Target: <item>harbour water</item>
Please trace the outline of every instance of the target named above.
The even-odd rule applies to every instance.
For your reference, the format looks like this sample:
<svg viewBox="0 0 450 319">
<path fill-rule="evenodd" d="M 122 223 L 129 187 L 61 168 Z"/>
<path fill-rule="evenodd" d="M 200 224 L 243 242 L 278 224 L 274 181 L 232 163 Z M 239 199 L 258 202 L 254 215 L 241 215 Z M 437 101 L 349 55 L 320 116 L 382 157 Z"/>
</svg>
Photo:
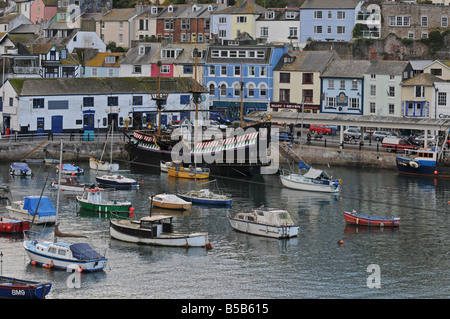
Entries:
<svg viewBox="0 0 450 319">
<path fill-rule="evenodd" d="M 60 199 L 59 227 L 60 231 L 87 235 L 89 243 L 108 257 L 108 266 L 103 272 L 79 274 L 80 288 L 68 286 L 69 273 L 31 265 L 22 246 L 22 236 L 0 236 L 0 250 L 3 254 L 2 275 L 37 281 L 49 281 L 54 284 L 48 299 L 133 298 L 170 299 L 218 299 L 389 298 L 427 298 L 438 299 L 450 297 L 449 249 L 450 245 L 450 180 L 399 176 L 395 170 L 323 167 L 335 177 L 343 180 L 340 196 L 295 191 L 281 187 L 278 174 L 247 179 L 217 179 L 221 190 L 234 196 L 232 208 L 194 206 L 188 213 L 175 213 L 175 231 L 207 231 L 213 248 L 209 250 L 144 246 L 112 240 L 109 236 L 109 219 L 99 215 L 80 211 L 74 195 L 62 192 Z M 299 237 L 286 240 L 279 240 L 248 235 L 232 230 L 226 216 L 244 210 L 248 210 L 261 205 L 283 208 L 289 211 L 293 219 L 300 226 Z M 150 210 L 149 195 L 193 187 L 194 181 L 173 179 L 156 169 L 120 167 L 127 170 L 122 173 L 139 181 L 141 187 L 136 190 L 122 190 L 109 193 L 117 199 L 129 199 L 133 204 L 136 219 L 148 215 Z M 29 164 L 35 175 L 31 178 L 11 177 L 8 172 L 9 162 L 0 165 L 0 181 L 10 186 L 12 200 L 18 200 L 27 195 L 39 195 L 49 172 L 51 178 L 56 176 L 55 167 L 42 164 Z M 363 214 L 401 217 L 399 229 L 383 229 L 346 226 L 342 211 L 353 209 Z M 95 172 L 90 171 L 88 163 L 79 163 L 86 173 L 79 178 L 80 182 L 95 182 Z M 50 196 L 56 207 L 57 194 L 46 189 L 44 194 Z M 4 202 L 0 207 L 0 215 L 7 216 Z"/>
</svg>

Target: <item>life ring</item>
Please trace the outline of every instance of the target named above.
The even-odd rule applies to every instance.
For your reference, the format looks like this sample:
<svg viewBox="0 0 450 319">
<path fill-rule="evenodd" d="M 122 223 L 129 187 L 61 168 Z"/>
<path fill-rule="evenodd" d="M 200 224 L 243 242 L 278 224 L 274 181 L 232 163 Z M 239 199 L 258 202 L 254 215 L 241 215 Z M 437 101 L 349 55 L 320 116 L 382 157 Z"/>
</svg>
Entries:
<svg viewBox="0 0 450 319">
<path fill-rule="evenodd" d="M 338 182 L 340 184 L 342 184 L 342 179 L 339 179 Z"/>
<path fill-rule="evenodd" d="M 410 166 L 414 168 L 418 168 L 419 164 L 418 163 L 414 161 L 410 161 L 409 164 Z"/>
</svg>

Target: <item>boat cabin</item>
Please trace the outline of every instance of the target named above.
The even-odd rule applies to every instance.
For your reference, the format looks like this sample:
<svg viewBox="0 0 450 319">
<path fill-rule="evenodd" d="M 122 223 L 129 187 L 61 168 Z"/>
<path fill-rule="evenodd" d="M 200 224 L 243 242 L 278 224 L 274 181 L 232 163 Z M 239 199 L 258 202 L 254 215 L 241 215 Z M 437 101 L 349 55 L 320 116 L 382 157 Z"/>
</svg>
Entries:
<svg viewBox="0 0 450 319">
<path fill-rule="evenodd" d="M 275 208 L 260 207 L 256 209 L 249 213 L 241 213 L 237 214 L 235 218 L 238 219 L 249 222 L 253 222 L 261 224 L 277 226 L 286 225 L 295 225 L 290 215 L 287 211 Z"/>
<path fill-rule="evenodd" d="M 95 189 L 85 190 L 82 196 L 82 199 L 90 201 L 94 204 L 100 204 L 103 202 L 102 197 L 102 192 L 106 191 L 105 190 L 96 188 L 98 189 Z"/>
<path fill-rule="evenodd" d="M 163 233 L 169 233 L 173 232 L 173 228 L 172 221 L 173 216 L 165 216 L 159 215 L 157 216 L 150 216 L 144 217 L 140 219 L 140 227 L 144 229 L 150 229 L 152 232 L 153 237 L 158 237 Z"/>
</svg>

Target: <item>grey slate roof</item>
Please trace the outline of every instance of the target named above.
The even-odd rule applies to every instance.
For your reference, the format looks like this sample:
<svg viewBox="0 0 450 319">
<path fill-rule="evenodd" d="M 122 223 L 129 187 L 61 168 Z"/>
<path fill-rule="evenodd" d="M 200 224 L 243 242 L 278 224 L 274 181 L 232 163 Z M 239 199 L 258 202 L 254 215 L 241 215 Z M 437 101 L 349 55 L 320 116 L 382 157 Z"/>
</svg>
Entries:
<svg viewBox="0 0 450 319">
<path fill-rule="evenodd" d="M 120 63 L 121 64 L 147 64 L 151 63 L 154 57 L 159 55 L 160 51 L 161 43 L 151 42 L 146 43 L 141 43 L 130 49 Z M 145 54 L 139 54 L 139 47 L 144 45 L 145 49 Z"/>
<path fill-rule="evenodd" d="M 137 78 L 117 77 L 115 78 L 57 78 L 51 79 L 35 78 L 9 79 L 9 81 L 19 96 L 36 96 L 59 95 L 73 95 L 112 94 L 142 93 L 158 93 L 158 78 Z M 161 93 L 184 93 L 189 91 L 187 87 L 192 87 L 194 83 L 193 79 L 189 77 L 176 77 L 172 78 L 161 78 Z"/>
<path fill-rule="evenodd" d="M 370 65 L 370 61 L 366 60 L 367 61 L 361 60 L 335 60 L 330 63 L 326 69 L 322 74 L 322 77 L 348 78 L 363 78 L 363 76 Z"/>
<path fill-rule="evenodd" d="M 409 63 L 408 61 L 391 61 L 377 60 L 373 60 L 370 65 L 366 72 L 366 73 L 371 74 L 397 75 L 402 75 L 402 74 Z"/>
<path fill-rule="evenodd" d="M 283 56 L 278 62 L 274 69 L 275 71 L 306 72 L 323 72 L 332 59 L 339 59 L 339 57 L 335 51 L 289 51 L 285 53 L 291 57 L 295 57 L 295 60 L 291 63 L 284 63 Z"/>
</svg>

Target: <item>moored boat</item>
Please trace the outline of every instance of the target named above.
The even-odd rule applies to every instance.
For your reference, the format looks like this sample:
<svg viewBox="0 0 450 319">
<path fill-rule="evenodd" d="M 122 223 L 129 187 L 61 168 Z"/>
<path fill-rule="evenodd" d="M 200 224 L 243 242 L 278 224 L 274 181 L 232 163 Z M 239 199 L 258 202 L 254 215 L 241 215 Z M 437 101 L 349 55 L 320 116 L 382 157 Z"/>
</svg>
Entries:
<svg viewBox="0 0 450 319">
<path fill-rule="evenodd" d="M 168 162 L 161 160 L 160 162 L 160 166 L 161 172 L 165 172 L 167 173 L 169 168 L 173 167 L 173 162 L 171 161 L 166 161 Z"/>
<path fill-rule="evenodd" d="M 207 189 L 199 189 L 201 190 L 179 191 L 177 194 L 177 196 L 187 201 L 191 202 L 195 204 L 214 205 L 232 205 L 232 200 L 230 196 L 223 194 L 218 194 Z"/>
<path fill-rule="evenodd" d="M 10 277 L 0 276 L 0 298 L 11 299 L 44 299 L 51 290 L 52 284 L 48 282 L 42 282 L 32 281 L 15 278 Z"/>
<path fill-rule="evenodd" d="M 311 168 L 300 161 L 299 166 L 300 169 L 307 169 L 303 174 L 299 173 L 290 173 L 285 170 L 281 171 L 280 178 L 282 185 L 288 188 L 293 189 L 307 191 L 321 192 L 328 193 L 339 193 L 342 181 L 334 179 L 328 175 L 325 171 L 318 169 Z"/>
<path fill-rule="evenodd" d="M 127 219 L 119 220 L 115 219 L 110 221 L 110 233 L 111 237 L 122 241 L 143 244 L 162 246 L 189 247 L 200 247 L 211 248 L 208 237 L 208 233 L 204 232 L 182 233 L 173 232 L 172 216 L 162 215 L 158 215 L 154 216 L 148 216 L 144 217 L 139 220 L 133 220 Z"/>
<path fill-rule="evenodd" d="M 94 170 L 103 171 L 118 171 L 119 169 L 119 164 L 115 163 L 108 162 L 94 158 L 95 157 L 90 157 L 89 161 L 90 169 Z"/>
<path fill-rule="evenodd" d="M 123 201 L 111 200 L 103 198 L 103 194 L 105 193 L 105 189 L 94 188 L 96 189 L 86 189 L 82 196 L 76 196 L 77 201 L 80 206 L 81 207 L 87 210 L 114 214 L 129 214 L 133 210 L 131 202 L 127 201 Z"/>
<path fill-rule="evenodd" d="M 119 174 L 104 174 L 106 175 L 98 176 L 96 177 L 96 181 L 97 181 L 99 185 L 106 187 L 121 188 L 136 188 L 139 186 L 136 180 L 124 176 Z"/>
<path fill-rule="evenodd" d="M 201 168 L 197 167 L 197 168 L 193 167 L 192 165 L 188 167 L 184 167 L 181 162 L 173 162 L 174 164 L 172 167 L 168 168 L 168 175 L 174 177 L 178 178 L 193 179 L 205 179 L 209 178 L 210 174 L 210 172 L 208 168 Z"/>
<path fill-rule="evenodd" d="M 60 181 L 56 180 L 52 180 L 48 188 L 51 190 L 54 190 L 61 189 L 61 191 L 78 192 L 83 192 L 87 189 L 92 188 L 96 185 L 92 184 L 85 184 L 79 183 L 79 182 L 76 177 L 72 176 L 70 177 L 66 177 L 65 180 Z"/>
<path fill-rule="evenodd" d="M 442 177 L 450 178 L 450 164 L 447 159 L 442 158 L 441 153 L 436 146 L 432 148 L 422 148 L 413 152 L 417 154 L 408 153 L 404 155 L 396 155 L 396 164 L 398 173 L 402 174 L 419 176 Z"/>
<path fill-rule="evenodd" d="M 235 215 L 234 217 L 228 216 L 231 225 L 234 230 L 250 234 L 280 239 L 294 237 L 298 235 L 299 227 L 294 225 L 294 223 L 289 213 L 285 210 L 274 208 L 269 208 L 262 206 L 249 212 L 242 212 Z"/>
<path fill-rule="evenodd" d="M 192 205 L 190 202 L 186 201 L 174 194 L 159 194 L 157 195 L 148 197 L 150 198 L 151 204 L 157 207 L 169 209 L 176 209 L 185 210 L 190 209 Z"/>
<path fill-rule="evenodd" d="M 49 197 L 45 196 L 26 196 L 24 200 L 15 201 L 6 207 L 9 213 L 10 218 L 32 221 L 36 224 L 55 223 L 56 219 L 56 210 L 51 201 Z"/>
<path fill-rule="evenodd" d="M 4 217 L 0 217 L 0 233 L 7 234 L 14 234 L 23 233 L 24 230 L 28 230 L 30 227 L 30 221 L 18 219 L 12 219 Z"/>
<path fill-rule="evenodd" d="M 63 164 L 62 166 L 61 173 L 65 175 L 79 175 L 84 173 L 84 169 L 78 166 L 76 166 L 72 164 Z M 59 165 L 56 166 L 56 171 L 59 172 Z"/>
<path fill-rule="evenodd" d="M 32 175 L 32 171 L 28 165 L 24 162 L 13 162 L 10 166 L 9 171 L 11 175 L 20 176 L 30 176 Z"/>
<path fill-rule="evenodd" d="M 344 211 L 344 217 L 347 224 L 367 226 L 382 227 L 398 227 L 400 222 L 400 218 L 396 217 L 387 217 L 371 216 L 367 215 L 359 214 L 354 210 L 352 211 Z"/>
</svg>

